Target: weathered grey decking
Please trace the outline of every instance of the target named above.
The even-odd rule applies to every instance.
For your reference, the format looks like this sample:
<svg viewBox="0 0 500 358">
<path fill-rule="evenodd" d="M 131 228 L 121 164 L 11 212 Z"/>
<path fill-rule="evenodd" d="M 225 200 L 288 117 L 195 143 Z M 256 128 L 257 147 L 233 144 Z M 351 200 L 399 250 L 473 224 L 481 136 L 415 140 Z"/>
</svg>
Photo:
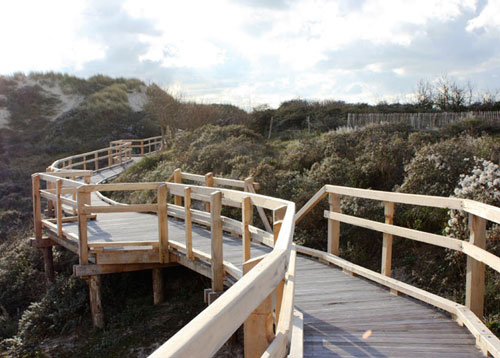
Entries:
<svg viewBox="0 0 500 358">
<path fill-rule="evenodd" d="M 312 259 L 298 255 L 297 261 L 295 301 L 297 308 L 304 313 L 304 357 L 451 357 L 455 358 L 468 357 L 484 357 L 475 345 L 475 340 L 466 328 L 461 327 L 452 320 L 449 315 L 427 305 L 406 297 L 393 295 L 386 289 L 364 279 L 347 275 L 338 268 L 324 264 Z M 118 213 L 114 214 L 99 214 L 97 220 L 88 222 L 88 241 L 152 241 L 158 238 L 158 222 L 155 215 L 134 213 Z M 223 243 L 224 259 L 241 269 L 242 257 L 241 239 L 225 235 Z M 193 247 L 210 255 L 210 231 L 202 227 L 193 225 Z M 184 243 L 184 222 L 171 219 L 168 226 L 169 241 Z M 103 171 L 91 178 L 94 183 L 117 173 L 123 169 L 118 168 Z M 271 250 L 258 244 L 252 244 L 252 258 Z M 78 230 L 76 223 L 64 224 L 64 229 L 76 234 Z M 370 330 L 372 335 L 364 339 L 363 335 Z M 92 200 L 95 204 L 99 199 L 93 194 Z"/>
</svg>

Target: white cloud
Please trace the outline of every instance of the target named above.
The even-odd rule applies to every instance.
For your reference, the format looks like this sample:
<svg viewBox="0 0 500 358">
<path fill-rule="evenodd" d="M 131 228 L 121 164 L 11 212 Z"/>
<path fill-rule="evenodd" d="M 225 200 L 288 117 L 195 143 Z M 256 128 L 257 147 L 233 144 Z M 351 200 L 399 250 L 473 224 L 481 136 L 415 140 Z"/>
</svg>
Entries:
<svg viewBox="0 0 500 358">
<path fill-rule="evenodd" d="M 469 21 L 466 29 L 469 31 L 473 31 L 477 29 L 483 29 L 487 31 L 494 29 L 500 30 L 500 0 L 488 0 L 488 2 L 479 15 Z"/>
<path fill-rule="evenodd" d="M 85 2 L 80 0 L 72 1 L 57 0 L 51 1 L 28 1 L 17 0 L 0 2 L 0 41 L 3 54 L 0 58 L 0 73 L 8 73 L 18 71 L 42 71 L 68 69 L 79 69 L 88 61 L 104 57 L 106 45 L 93 42 L 87 38 L 78 34 L 79 27 L 82 22 L 85 9 Z"/>
</svg>

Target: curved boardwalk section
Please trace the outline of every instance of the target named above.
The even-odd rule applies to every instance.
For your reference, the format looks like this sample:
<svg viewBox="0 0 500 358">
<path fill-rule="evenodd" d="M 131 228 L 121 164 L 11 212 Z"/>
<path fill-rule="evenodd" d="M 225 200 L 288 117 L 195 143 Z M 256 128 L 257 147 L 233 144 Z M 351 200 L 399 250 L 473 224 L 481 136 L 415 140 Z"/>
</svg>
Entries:
<svg viewBox="0 0 500 358">
<path fill-rule="evenodd" d="M 484 283 L 484 265 L 500 270 L 500 260 L 483 249 L 482 238 L 486 221 L 500 222 L 499 209 L 460 199 L 424 197 L 329 186 L 324 186 L 296 215 L 294 203 L 255 194 L 256 183 L 249 179 L 241 181 L 184 173 L 177 169 L 165 183 L 101 184 L 105 180 L 117 175 L 133 161 L 133 156 L 155 151 L 159 146 L 159 138 L 138 141 L 116 141 L 108 148 L 63 159 L 53 164 L 49 173 L 38 173 L 33 176 L 35 233 L 32 243 L 44 252 L 47 276 L 51 280 L 51 246 L 59 244 L 79 255 L 80 263 L 74 267 L 75 274 L 89 280 L 90 298 L 94 324 L 101 327 L 104 323 L 100 302 L 100 274 L 152 268 L 155 304 L 162 301 L 161 268 L 181 264 L 212 279 L 212 287 L 205 292 L 208 308 L 156 351 L 151 357 L 207 357 L 213 355 L 240 326 L 244 325 L 245 357 L 356 357 L 481 357 L 487 352 L 498 358 L 500 343 L 473 313 L 482 314 L 482 291 Z M 463 306 L 390 278 L 393 234 L 460 251 L 468 256 L 467 303 Z M 398 227 L 393 224 L 394 202 L 464 209 L 471 214 L 473 225 L 471 242 L 466 242 Z M 337 257 L 340 221 L 382 232 L 384 236 L 381 273 L 370 271 Z M 331 209 L 324 213 L 329 225 L 328 253 L 292 244 L 294 225 L 320 201 L 328 196 Z M 386 222 L 379 223 L 342 214 L 339 206 L 341 194 L 384 201 Z M 152 190 L 156 192 L 155 201 L 146 204 L 126 205 L 107 200 L 100 192 L 117 190 Z M 252 223 L 255 208 L 267 230 L 258 229 Z M 230 207 L 232 218 L 221 215 L 222 206 Z M 273 213 L 271 224 L 264 213 L 264 208 Z M 222 185 L 237 187 L 245 191 L 221 189 Z M 183 184 L 189 182 L 204 186 Z"/>
</svg>

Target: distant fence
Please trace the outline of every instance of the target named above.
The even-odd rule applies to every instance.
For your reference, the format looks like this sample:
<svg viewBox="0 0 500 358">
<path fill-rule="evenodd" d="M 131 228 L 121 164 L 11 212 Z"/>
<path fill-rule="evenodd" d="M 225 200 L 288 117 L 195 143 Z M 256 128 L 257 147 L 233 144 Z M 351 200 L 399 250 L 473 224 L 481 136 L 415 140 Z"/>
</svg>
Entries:
<svg viewBox="0 0 500 358">
<path fill-rule="evenodd" d="M 366 126 L 370 124 L 391 123 L 406 122 L 416 129 L 428 129 L 439 128 L 454 122 L 469 118 L 473 118 L 492 123 L 496 123 L 500 122 L 500 111 L 490 111 L 486 112 L 447 112 L 425 113 L 348 113 L 347 122 L 347 126 L 353 128 Z"/>
</svg>

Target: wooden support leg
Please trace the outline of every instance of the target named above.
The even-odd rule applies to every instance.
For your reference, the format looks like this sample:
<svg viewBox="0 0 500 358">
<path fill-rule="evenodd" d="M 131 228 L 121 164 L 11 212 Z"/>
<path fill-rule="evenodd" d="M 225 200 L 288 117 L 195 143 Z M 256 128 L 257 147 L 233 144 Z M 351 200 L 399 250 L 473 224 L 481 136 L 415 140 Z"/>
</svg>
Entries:
<svg viewBox="0 0 500 358">
<path fill-rule="evenodd" d="M 92 275 L 88 280 L 90 299 L 91 310 L 93 325 L 96 328 L 104 328 L 104 321 L 102 308 L 101 297 L 101 275 Z"/>
<path fill-rule="evenodd" d="M 53 261 L 53 254 L 52 247 L 45 247 L 40 249 L 42 252 L 44 260 L 44 264 L 45 274 L 47 282 L 51 284 L 55 281 L 55 277 Z"/>
<path fill-rule="evenodd" d="M 154 304 L 156 305 L 164 301 L 164 295 L 163 293 L 164 289 L 162 272 L 161 268 L 154 268 L 153 270 L 152 268 L 153 288 L 153 294 Z"/>
</svg>

